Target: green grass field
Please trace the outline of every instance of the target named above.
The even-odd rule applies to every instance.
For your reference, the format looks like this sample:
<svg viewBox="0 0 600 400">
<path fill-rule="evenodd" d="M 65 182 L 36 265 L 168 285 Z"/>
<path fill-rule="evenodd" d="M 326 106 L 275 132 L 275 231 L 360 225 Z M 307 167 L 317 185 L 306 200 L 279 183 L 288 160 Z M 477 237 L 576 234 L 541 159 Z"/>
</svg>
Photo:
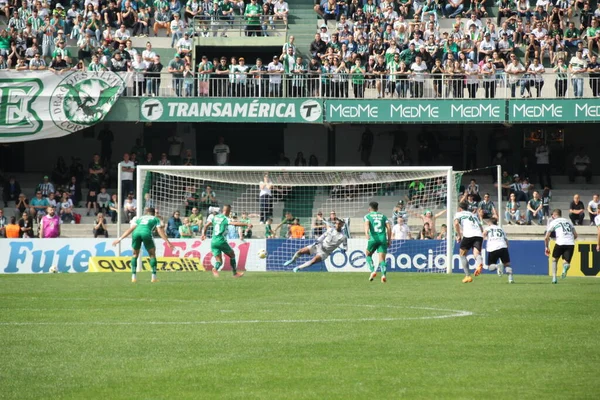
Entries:
<svg viewBox="0 0 600 400">
<path fill-rule="evenodd" d="M 234 279 L 224 272 L 218 280 L 208 273 L 161 273 L 159 284 L 150 284 L 148 274 L 140 274 L 136 285 L 130 283 L 128 274 L 89 274 L 22 275 L 0 276 L 0 398 L 25 399 L 381 399 L 417 398 L 432 399 L 597 399 L 600 395 L 600 279 L 568 278 L 552 286 L 549 277 L 515 277 L 517 283 L 509 286 L 504 279 L 491 274 L 476 278 L 474 284 L 462 285 L 460 275 L 391 273 L 388 284 L 367 281 L 367 275 L 351 273 L 248 273 L 243 279 Z"/>
</svg>

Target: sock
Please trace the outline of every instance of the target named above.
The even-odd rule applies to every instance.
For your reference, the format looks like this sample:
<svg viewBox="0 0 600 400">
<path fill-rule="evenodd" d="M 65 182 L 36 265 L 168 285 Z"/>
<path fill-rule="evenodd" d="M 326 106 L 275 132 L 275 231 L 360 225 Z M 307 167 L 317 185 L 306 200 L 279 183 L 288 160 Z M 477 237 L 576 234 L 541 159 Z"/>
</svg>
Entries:
<svg viewBox="0 0 600 400">
<path fill-rule="evenodd" d="M 476 265 L 478 266 L 483 264 L 482 257 L 483 256 L 479 255 L 475 257 L 476 261 Z"/>
<path fill-rule="evenodd" d="M 311 265 L 312 260 L 310 260 L 304 263 L 299 266 L 298 265 L 298 269 L 302 269 L 307 267 Z"/>
<path fill-rule="evenodd" d="M 137 257 L 133 256 L 131 260 L 131 265 L 130 265 L 133 277 L 135 277 L 136 273 L 137 265 Z"/>
<path fill-rule="evenodd" d="M 237 272 L 237 266 L 235 257 L 231 257 L 230 260 L 230 262 L 234 276 Z"/>
<path fill-rule="evenodd" d="M 469 268 L 468 266 L 467 257 L 465 256 L 459 256 L 459 262 L 466 276 L 470 276 Z"/>
<path fill-rule="evenodd" d="M 557 273 L 557 261 L 558 260 L 554 259 L 552 261 L 552 273 L 553 279 L 556 279 Z"/>
<path fill-rule="evenodd" d="M 382 261 L 379 263 L 379 267 L 380 267 L 382 272 L 382 276 L 386 277 L 386 265 L 387 267 L 386 261 Z"/>
<path fill-rule="evenodd" d="M 372 256 L 366 256 L 366 260 L 370 271 L 371 273 L 375 271 L 374 270 Z"/>
<path fill-rule="evenodd" d="M 488 270 L 491 271 L 496 271 L 498 267 L 496 264 L 491 264 L 488 266 Z"/>
<path fill-rule="evenodd" d="M 151 268 L 154 279 L 157 272 L 157 260 L 155 257 L 151 257 L 149 261 Z"/>
<path fill-rule="evenodd" d="M 222 264 L 221 262 L 216 261 L 214 267 L 214 269 L 218 272 Z"/>
</svg>

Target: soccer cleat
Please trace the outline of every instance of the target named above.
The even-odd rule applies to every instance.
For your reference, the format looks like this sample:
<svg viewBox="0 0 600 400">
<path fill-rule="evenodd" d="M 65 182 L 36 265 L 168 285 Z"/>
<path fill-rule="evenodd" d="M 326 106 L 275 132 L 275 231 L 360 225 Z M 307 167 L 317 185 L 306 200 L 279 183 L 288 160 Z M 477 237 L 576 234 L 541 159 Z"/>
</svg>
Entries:
<svg viewBox="0 0 600 400">
<path fill-rule="evenodd" d="M 552 279 L 552 284 L 557 284 L 557 279 L 555 278 Z"/>
<path fill-rule="evenodd" d="M 480 264 L 476 267 L 474 274 L 475 276 L 479 276 L 481 274 L 483 266 L 484 265 Z"/>
<path fill-rule="evenodd" d="M 470 276 L 465 276 L 465 278 L 461 281 L 464 283 L 471 283 L 473 280 L 474 279 Z"/>
<path fill-rule="evenodd" d="M 245 275 L 244 274 L 243 272 L 238 272 L 234 274 L 233 277 L 234 278 L 239 278 Z"/>
<path fill-rule="evenodd" d="M 509 279 L 508 282 L 509 284 L 513 284 L 514 283 L 514 279 Z"/>
<path fill-rule="evenodd" d="M 371 273 L 369 279 L 369 281 L 373 281 L 377 275 L 377 274 L 375 271 Z"/>
<path fill-rule="evenodd" d="M 504 267 L 503 265 L 499 265 L 497 271 L 498 276 L 502 276 L 504 272 L 503 269 L 504 271 Z"/>
<path fill-rule="evenodd" d="M 287 267 L 292 264 L 294 260 L 292 259 L 291 259 L 287 261 L 282 265 L 285 267 Z"/>
<path fill-rule="evenodd" d="M 293 267 L 293 272 L 296 273 L 300 270 L 298 269 L 300 268 L 296 267 L 294 269 Z"/>
<path fill-rule="evenodd" d="M 134 283 L 138 282 L 137 281 L 136 277 L 134 276 L 132 276 L 131 282 Z"/>
<path fill-rule="evenodd" d="M 156 278 L 152 278 L 151 281 L 151 283 L 156 283 L 160 281 Z"/>
<path fill-rule="evenodd" d="M 387 281 L 386 277 L 384 276 L 381 277 L 381 282 L 384 283 L 388 282 Z"/>
<path fill-rule="evenodd" d="M 570 265 L 566 264 L 563 264 L 563 271 L 561 277 L 562 279 L 566 278 L 568 270 L 570 269 Z"/>
<path fill-rule="evenodd" d="M 214 277 L 219 277 L 219 273 L 216 268 L 213 267 L 212 272 Z"/>
</svg>

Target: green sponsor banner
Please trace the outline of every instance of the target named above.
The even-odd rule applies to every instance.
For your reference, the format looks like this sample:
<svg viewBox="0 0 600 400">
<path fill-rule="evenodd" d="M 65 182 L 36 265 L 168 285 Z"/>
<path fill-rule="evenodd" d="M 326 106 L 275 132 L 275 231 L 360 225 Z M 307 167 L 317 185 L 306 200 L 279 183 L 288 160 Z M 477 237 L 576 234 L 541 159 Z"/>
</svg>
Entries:
<svg viewBox="0 0 600 400">
<path fill-rule="evenodd" d="M 19 73 L 0 71 L 0 143 L 19 142 L 61 137 L 88 128 L 103 120 L 116 102 L 125 88 L 125 75 L 121 76 L 112 72 L 99 72 L 77 71 L 56 74 L 50 71 L 20 72 Z"/>
<path fill-rule="evenodd" d="M 539 123 L 562 122 L 572 121 L 575 122 L 600 122 L 600 99 L 594 98 L 581 98 L 579 99 L 538 99 L 516 100 L 509 100 L 508 105 L 508 122 L 513 123 Z"/>
<path fill-rule="evenodd" d="M 143 121 L 170 122 L 204 122 L 265 123 L 269 122 L 276 123 L 323 123 L 323 101 L 313 99 L 287 99 L 219 98 L 153 98 L 140 100 L 140 113 Z"/>
<path fill-rule="evenodd" d="M 325 121 L 332 123 L 444 123 L 448 122 L 459 123 L 505 123 L 505 100 L 469 99 L 455 100 L 428 100 L 422 99 L 400 100 L 380 100 L 359 101 L 355 100 L 325 100 L 326 110 Z"/>
</svg>

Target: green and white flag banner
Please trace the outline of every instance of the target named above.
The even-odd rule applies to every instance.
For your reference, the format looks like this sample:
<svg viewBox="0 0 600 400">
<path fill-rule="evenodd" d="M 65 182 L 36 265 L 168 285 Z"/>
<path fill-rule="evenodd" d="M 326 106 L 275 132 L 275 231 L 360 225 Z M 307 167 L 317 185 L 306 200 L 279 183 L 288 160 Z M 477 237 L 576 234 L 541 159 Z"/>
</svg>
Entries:
<svg viewBox="0 0 600 400">
<path fill-rule="evenodd" d="M 127 75 L 110 72 L 71 71 L 61 74 L 48 71 L 41 72 L 13 71 L 0 71 L 0 143 L 11 143 L 61 137 L 88 128 L 103 120 L 126 87 Z"/>
</svg>

